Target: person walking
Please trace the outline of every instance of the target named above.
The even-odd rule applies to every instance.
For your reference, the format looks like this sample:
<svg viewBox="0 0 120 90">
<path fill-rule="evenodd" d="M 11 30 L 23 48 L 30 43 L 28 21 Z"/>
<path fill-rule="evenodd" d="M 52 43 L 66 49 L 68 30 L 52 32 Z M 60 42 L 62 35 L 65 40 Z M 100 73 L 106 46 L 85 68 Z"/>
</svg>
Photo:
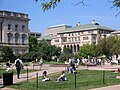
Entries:
<svg viewBox="0 0 120 90">
<path fill-rule="evenodd" d="M 40 69 L 41 70 L 43 64 L 43 60 L 44 59 L 40 58 L 40 63 L 39 61 Z"/>
<path fill-rule="evenodd" d="M 17 78 L 19 79 L 21 69 L 23 68 L 23 63 L 21 59 L 20 58 L 19 56 L 15 61 L 15 65 L 17 72 Z"/>
</svg>

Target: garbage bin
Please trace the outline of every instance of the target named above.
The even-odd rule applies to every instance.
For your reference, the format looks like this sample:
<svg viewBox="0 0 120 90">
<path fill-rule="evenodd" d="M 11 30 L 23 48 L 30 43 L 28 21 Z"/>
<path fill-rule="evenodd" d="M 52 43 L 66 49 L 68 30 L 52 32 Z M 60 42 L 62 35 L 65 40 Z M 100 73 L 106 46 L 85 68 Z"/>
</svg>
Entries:
<svg viewBox="0 0 120 90">
<path fill-rule="evenodd" d="M 13 83 L 13 73 L 3 73 L 3 84 L 4 86 L 8 85 L 12 85 Z"/>
</svg>

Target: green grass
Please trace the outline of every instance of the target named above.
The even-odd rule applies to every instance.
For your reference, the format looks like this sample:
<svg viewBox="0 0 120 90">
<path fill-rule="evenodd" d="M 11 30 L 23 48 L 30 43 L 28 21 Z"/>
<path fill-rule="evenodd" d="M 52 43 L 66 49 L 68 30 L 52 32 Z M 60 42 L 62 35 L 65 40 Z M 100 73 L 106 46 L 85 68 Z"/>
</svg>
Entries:
<svg viewBox="0 0 120 90">
<path fill-rule="evenodd" d="M 88 89 L 101 87 L 111 85 L 120 84 L 120 79 L 112 78 L 113 76 L 120 75 L 120 73 L 115 73 L 108 71 L 105 72 L 105 76 L 104 83 L 103 82 L 103 71 L 87 70 L 81 70 L 80 72 L 79 70 L 76 76 L 77 78 L 77 85 L 75 89 L 75 75 L 73 74 L 66 74 L 68 79 L 68 81 L 60 82 L 56 82 L 56 79 L 59 77 L 60 73 L 57 73 L 48 75 L 49 78 L 50 76 L 51 81 L 46 82 L 42 82 L 41 79 L 41 78 L 40 76 L 38 81 L 39 81 L 38 87 L 39 89 L 37 90 L 86 90 Z M 28 82 L 24 81 L 26 82 L 22 82 L 8 87 L 14 88 L 18 90 L 28 90 L 29 87 L 29 90 L 36 90 L 36 79 L 31 79 L 33 80 L 29 80 Z"/>
</svg>

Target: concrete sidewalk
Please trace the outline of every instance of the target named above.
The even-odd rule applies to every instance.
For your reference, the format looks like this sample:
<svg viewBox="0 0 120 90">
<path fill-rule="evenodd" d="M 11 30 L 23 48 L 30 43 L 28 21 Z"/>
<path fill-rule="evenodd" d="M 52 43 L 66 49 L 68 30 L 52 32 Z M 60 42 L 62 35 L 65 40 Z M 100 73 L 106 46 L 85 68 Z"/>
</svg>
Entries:
<svg viewBox="0 0 120 90">
<path fill-rule="evenodd" d="M 52 67 L 49 65 L 44 64 L 42 70 L 29 73 L 28 77 L 29 75 L 29 79 L 35 78 L 36 76 L 36 74 L 37 72 L 39 77 L 40 75 L 41 77 L 43 70 L 45 70 L 49 73 L 48 74 L 59 72 L 66 69 L 65 68 L 64 66 L 62 67 Z M 81 66 L 77 69 L 81 70 L 83 69 L 96 70 L 117 70 L 115 69 L 120 68 L 120 65 L 114 65 L 112 66 L 108 65 L 106 66 L 91 66 L 87 67 L 85 66 Z M 89 90 L 120 90 L 120 85 L 114 85 L 112 86 L 103 87 L 99 88 L 91 89 Z M 14 84 L 19 82 L 27 80 L 27 74 L 21 74 L 20 76 L 20 80 L 19 78 L 18 80 L 16 75 L 13 76 L 13 82 Z M 16 89 L 4 88 L 0 88 L 0 90 L 14 90 Z M 35 66 L 34 68 L 35 70 L 39 70 L 41 68 L 39 66 Z M 29 69 L 33 69 L 33 67 L 31 66 L 28 67 Z M 3 83 L 2 80 L 3 79 L 0 79 L 0 83 Z M 23 69 L 27 69 L 27 67 L 26 67 Z"/>
<path fill-rule="evenodd" d="M 36 78 L 36 73 L 38 73 L 38 76 L 42 76 L 42 73 L 45 69 L 48 73 L 49 74 L 59 72 L 65 70 L 65 67 L 51 67 L 48 65 L 44 64 L 42 69 L 41 71 L 39 66 L 36 66 L 35 65 L 34 70 L 39 70 L 34 72 L 28 73 L 28 79 Z M 15 84 L 19 82 L 25 81 L 26 80 L 27 82 L 27 73 L 23 74 L 20 74 L 20 79 L 17 78 L 17 75 L 14 75 L 13 78 L 13 84 Z M 0 90 L 14 90 L 16 89 L 4 88 L 0 88 Z M 0 79 L 0 84 L 3 84 L 3 79 Z M 28 69 L 33 69 L 33 66 L 29 66 Z M 26 65 L 24 68 L 25 69 L 27 69 Z"/>
</svg>

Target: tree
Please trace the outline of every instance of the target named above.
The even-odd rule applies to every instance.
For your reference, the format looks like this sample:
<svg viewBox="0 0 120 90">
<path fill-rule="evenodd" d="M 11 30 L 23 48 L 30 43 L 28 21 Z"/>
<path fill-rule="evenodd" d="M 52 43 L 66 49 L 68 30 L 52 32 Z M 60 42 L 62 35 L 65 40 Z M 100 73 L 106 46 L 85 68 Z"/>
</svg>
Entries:
<svg viewBox="0 0 120 90">
<path fill-rule="evenodd" d="M 1 53 L 2 58 L 4 61 L 8 61 L 11 60 L 9 61 L 14 62 L 14 56 L 13 52 L 11 48 L 7 46 L 6 46 L 2 48 Z"/>
<path fill-rule="evenodd" d="M 36 51 L 36 47 L 38 42 L 37 43 L 37 38 L 33 36 L 29 36 L 29 51 Z"/>
<path fill-rule="evenodd" d="M 53 9 L 63 0 L 35 0 L 36 2 L 40 1 L 42 6 L 43 11 L 53 8 Z M 119 8 L 120 6 L 120 0 L 112 0 L 111 2 L 113 3 L 113 7 L 115 7 Z M 77 5 L 81 4 L 85 5 L 84 1 L 86 0 L 78 0 L 78 3 L 77 0 L 75 5 Z M 110 0 L 108 0 L 108 1 L 109 1 Z M 120 12 L 119 11 L 119 13 L 120 13 Z"/>
<path fill-rule="evenodd" d="M 88 44 L 83 44 L 85 45 L 81 46 L 81 48 L 78 53 L 78 55 L 85 58 L 92 57 L 93 55 L 92 56 L 91 46 Z"/>
<path fill-rule="evenodd" d="M 63 53 L 61 54 L 59 59 L 60 59 L 61 62 L 63 62 L 69 59 L 70 58 L 74 57 L 74 54 L 72 53 L 72 49 L 67 47 L 63 49 Z"/>
<path fill-rule="evenodd" d="M 97 47 L 98 45 L 99 50 L 109 59 L 111 60 L 113 55 L 116 55 L 120 54 L 120 46 L 119 48 L 120 42 L 120 36 L 114 35 L 116 36 L 111 36 L 107 38 L 104 38 L 99 41 Z"/>
<path fill-rule="evenodd" d="M 41 40 L 38 44 L 37 48 L 36 46 L 37 50 L 36 48 L 37 53 L 37 57 L 38 55 L 40 59 L 41 56 L 44 60 L 48 61 L 51 61 L 52 59 L 52 57 L 59 57 L 61 54 L 61 48 L 54 45 L 49 45 L 47 41 L 45 40 Z"/>
</svg>

